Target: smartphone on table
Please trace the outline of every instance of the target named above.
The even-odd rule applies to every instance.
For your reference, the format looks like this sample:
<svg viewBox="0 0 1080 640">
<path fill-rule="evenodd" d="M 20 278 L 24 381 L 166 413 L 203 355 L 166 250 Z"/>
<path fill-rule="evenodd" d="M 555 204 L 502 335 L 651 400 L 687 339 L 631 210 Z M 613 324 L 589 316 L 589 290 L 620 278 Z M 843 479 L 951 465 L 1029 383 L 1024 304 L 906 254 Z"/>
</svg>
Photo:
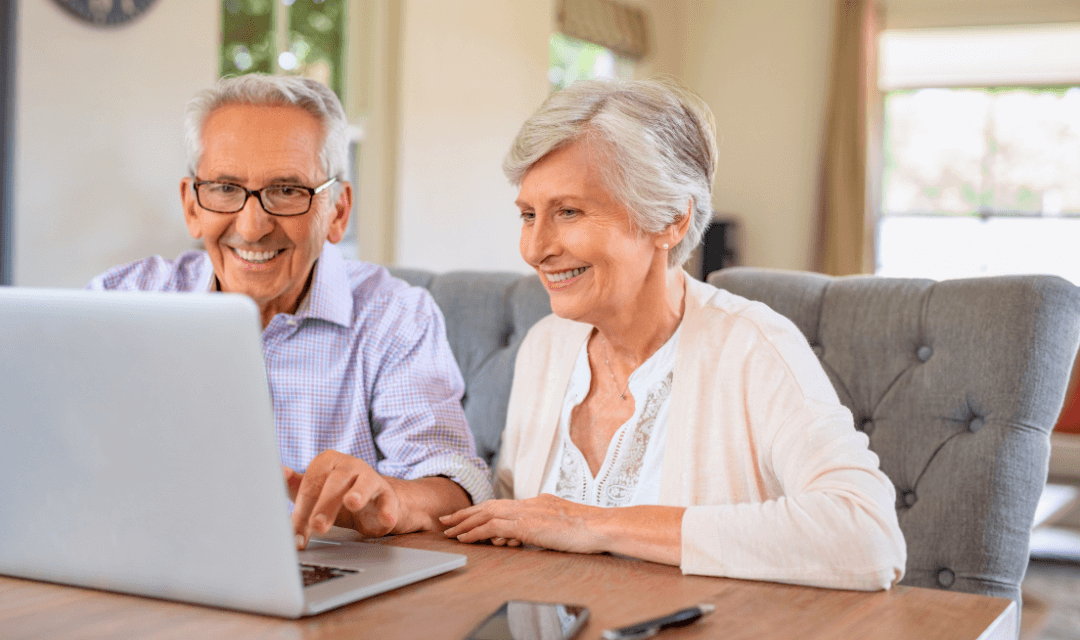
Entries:
<svg viewBox="0 0 1080 640">
<path fill-rule="evenodd" d="M 590 613 L 586 607 L 576 605 L 512 600 L 506 602 L 473 630 L 464 640 L 570 640 L 582 629 Z"/>
</svg>

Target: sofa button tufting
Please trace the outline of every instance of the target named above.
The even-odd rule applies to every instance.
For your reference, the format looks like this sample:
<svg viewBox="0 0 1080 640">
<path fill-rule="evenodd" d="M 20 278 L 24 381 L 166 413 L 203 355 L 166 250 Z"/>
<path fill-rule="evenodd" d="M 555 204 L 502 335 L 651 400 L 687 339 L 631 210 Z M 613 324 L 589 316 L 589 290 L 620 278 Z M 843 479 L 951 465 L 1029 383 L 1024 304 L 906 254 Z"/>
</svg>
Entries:
<svg viewBox="0 0 1080 640">
<path fill-rule="evenodd" d="M 969 425 L 969 429 L 972 433 L 976 433 L 986 425 L 983 419 L 979 417 L 975 417 L 970 421 Z"/>
<path fill-rule="evenodd" d="M 917 497 L 914 491 L 910 490 L 911 491 L 906 491 L 903 495 L 903 501 L 906 506 L 909 507 L 913 506 L 917 502 Z"/>
<path fill-rule="evenodd" d="M 817 344 L 813 344 L 811 348 L 813 352 L 819 359 L 823 356 L 824 350 L 822 346 Z"/>
<path fill-rule="evenodd" d="M 875 427 L 872 419 L 866 418 L 862 423 L 860 429 L 862 431 L 869 436 L 873 433 Z"/>
<path fill-rule="evenodd" d="M 933 349 L 929 345 L 924 345 L 919 347 L 917 351 L 917 356 L 923 363 L 929 360 L 933 353 Z"/>
<path fill-rule="evenodd" d="M 955 573 L 951 570 L 947 568 L 942 568 L 937 573 L 936 579 L 939 585 L 945 588 L 951 587 L 955 581 Z"/>
</svg>

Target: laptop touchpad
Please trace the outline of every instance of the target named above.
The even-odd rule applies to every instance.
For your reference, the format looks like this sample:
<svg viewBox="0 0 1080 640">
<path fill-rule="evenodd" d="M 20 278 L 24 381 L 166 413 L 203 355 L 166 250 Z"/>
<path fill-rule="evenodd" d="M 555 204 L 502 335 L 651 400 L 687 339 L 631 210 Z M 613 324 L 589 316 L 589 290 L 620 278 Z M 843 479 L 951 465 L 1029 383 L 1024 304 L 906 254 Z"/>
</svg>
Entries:
<svg viewBox="0 0 1080 640">
<path fill-rule="evenodd" d="M 306 550 L 298 551 L 298 559 L 300 563 L 337 567 L 361 571 L 374 567 L 391 566 L 398 550 L 393 547 L 375 544 L 350 542 L 339 543 L 311 540 Z"/>
</svg>

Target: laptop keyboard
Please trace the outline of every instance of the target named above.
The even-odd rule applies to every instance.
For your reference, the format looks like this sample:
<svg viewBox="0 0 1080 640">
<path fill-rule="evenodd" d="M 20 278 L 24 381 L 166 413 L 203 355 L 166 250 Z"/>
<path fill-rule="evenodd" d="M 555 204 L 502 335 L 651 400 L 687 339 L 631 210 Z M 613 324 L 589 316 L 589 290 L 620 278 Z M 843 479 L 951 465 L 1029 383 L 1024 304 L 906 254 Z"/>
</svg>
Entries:
<svg viewBox="0 0 1080 640">
<path fill-rule="evenodd" d="M 348 569 L 304 564 L 299 564 L 300 568 L 304 587 L 316 584 L 335 578 L 357 573 L 357 571 Z"/>
</svg>

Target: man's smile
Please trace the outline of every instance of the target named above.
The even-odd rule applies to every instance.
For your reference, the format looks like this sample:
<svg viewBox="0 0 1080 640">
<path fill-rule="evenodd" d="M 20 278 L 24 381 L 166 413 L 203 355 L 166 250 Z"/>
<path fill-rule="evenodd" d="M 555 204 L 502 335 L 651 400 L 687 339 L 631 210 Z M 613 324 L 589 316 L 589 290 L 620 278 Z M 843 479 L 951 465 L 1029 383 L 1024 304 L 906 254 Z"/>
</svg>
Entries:
<svg viewBox="0 0 1080 640">
<path fill-rule="evenodd" d="M 284 249 L 273 250 L 269 251 L 250 251 L 241 249 L 234 247 L 229 247 L 234 255 L 246 262 L 254 264 L 264 264 L 268 262 L 284 251 Z"/>
</svg>

